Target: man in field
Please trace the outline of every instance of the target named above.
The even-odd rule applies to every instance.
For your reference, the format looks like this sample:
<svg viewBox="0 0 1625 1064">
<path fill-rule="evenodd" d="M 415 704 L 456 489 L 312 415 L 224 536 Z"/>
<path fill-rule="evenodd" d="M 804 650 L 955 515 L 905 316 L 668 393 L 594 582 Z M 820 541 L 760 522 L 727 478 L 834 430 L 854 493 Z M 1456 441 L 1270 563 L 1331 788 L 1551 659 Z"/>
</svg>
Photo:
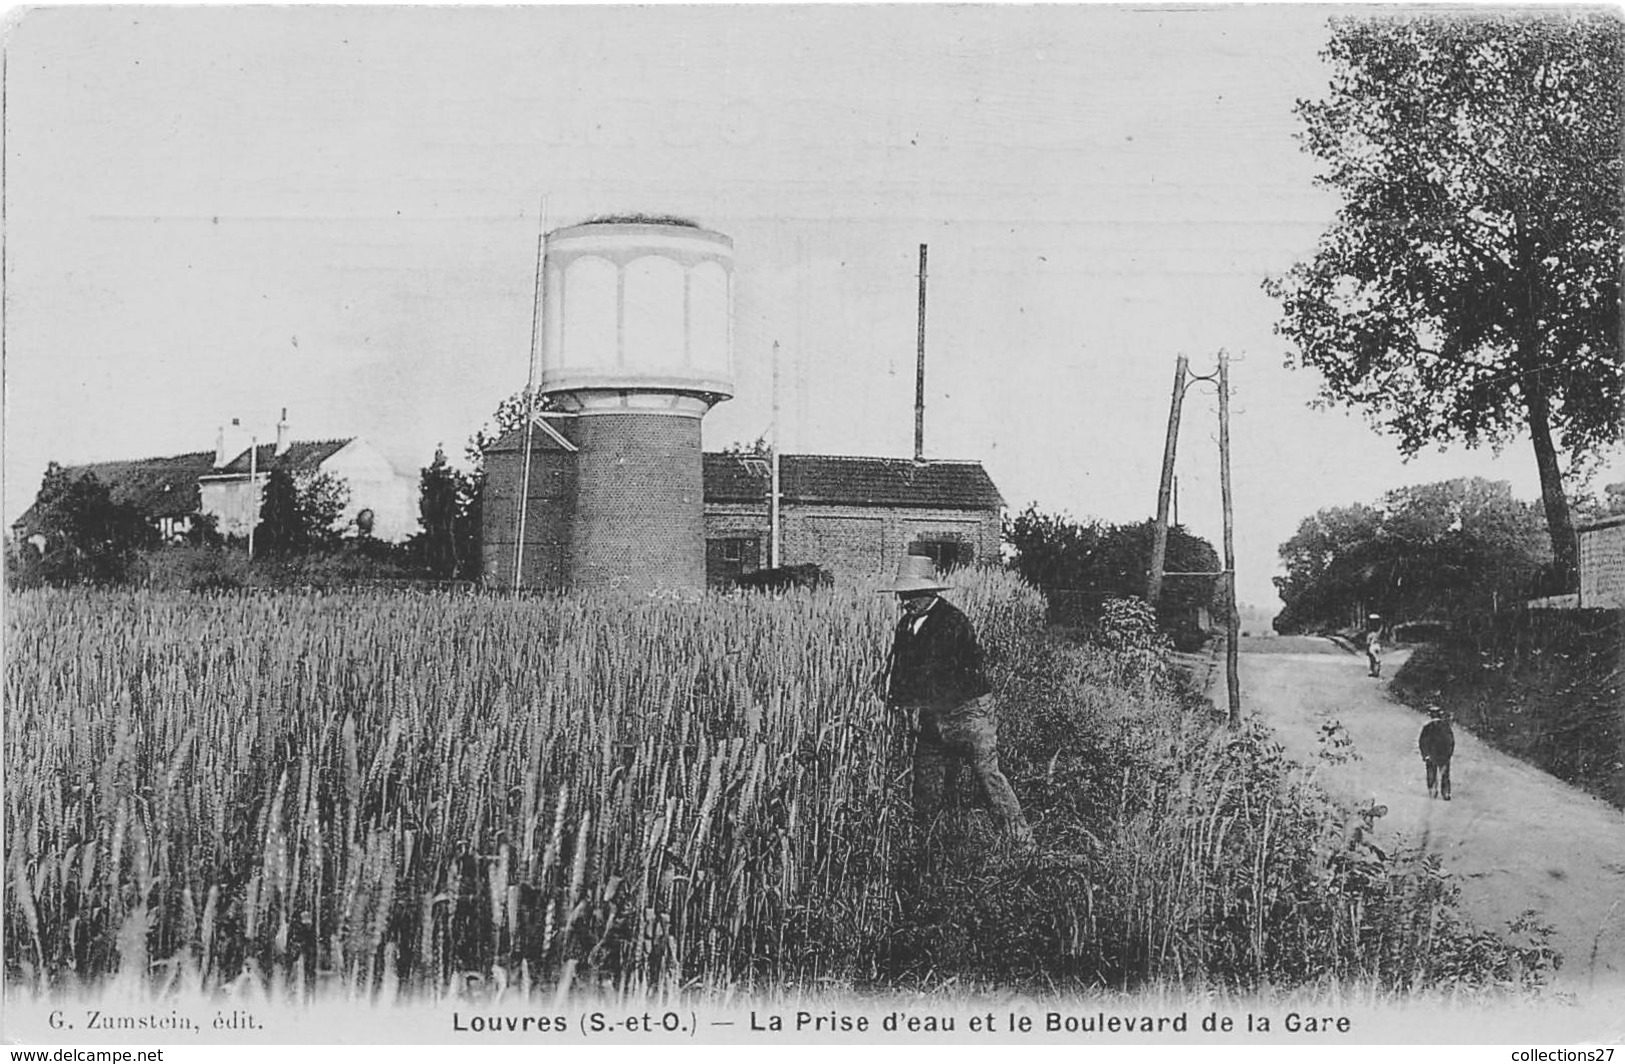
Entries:
<svg viewBox="0 0 1625 1064">
<path fill-rule="evenodd" d="M 967 762 L 977 776 L 1004 831 L 1023 849 L 1032 846 L 1032 833 L 1008 779 L 1000 771 L 997 752 L 997 707 L 983 669 L 982 652 L 967 616 L 938 595 L 949 587 L 938 577 L 932 558 L 907 556 L 894 582 L 880 590 L 897 594 L 903 612 L 895 631 L 884 687 L 886 701 L 893 710 L 917 718 L 913 768 L 913 794 L 916 816 L 925 823 L 943 810 L 949 768 Z"/>
</svg>

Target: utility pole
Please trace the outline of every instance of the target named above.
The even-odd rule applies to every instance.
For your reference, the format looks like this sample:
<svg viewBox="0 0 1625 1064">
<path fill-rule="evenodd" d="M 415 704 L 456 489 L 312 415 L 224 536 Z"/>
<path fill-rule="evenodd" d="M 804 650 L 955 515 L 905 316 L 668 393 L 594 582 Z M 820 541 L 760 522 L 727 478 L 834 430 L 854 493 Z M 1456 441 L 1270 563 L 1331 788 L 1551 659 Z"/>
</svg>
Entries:
<svg viewBox="0 0 1625 1064">
<path fill-rule="evenodd" d="M 780 385 L 779 342 L 774 340 L 772 362 L 772 416 L 770 462 L 770 568 L 777 569 L 781 564 L 781 529 L 780 520 L 781 498 L 780 461 Z"/>
<path fill-rule="evenodd" d="M 533 287 L 533 308 L 531 345 L 525 399 L 525 428 L 523 446 L 522 472 L 516 517 L 513 575 L 511 589 L 517 595 L 523 584 L 523 562 L 531 476 L 532 452 L 536 414 L 536 385 L 542 291 L 542 278 L 545 254 L 546 200 L 544 195 L 539 214 L 536 266 Z"/>
<path fill-rule="evenodd" d="M 926 318 L 927 252 L 927 245 L 922 243 L 919 247 L 919 272 L 917 362 L 914 449 L 914 458 L 917 463 L 923 461 L 924 441 L 925 352 Z"/>
<path fill-rule="evenodd" d="M 1224 568 L 1228 599 L 1226 666 L 1230 728 L 1238 728 L 1240 723 L 1239 650 L 1239 613 L 1236 601 L 1236 590 L 1229 438 L 1228 354 L 1221 350 L 1218 357 L 1219 435 L 1223 521 Z"/>
<path fill-rule="evenodd" d="M 1151 563 L 1147 587 L 1147 601 L 1154 611 L 1158 606 L 1165 569 L 1169 511 L 1174 479 L 1175 456 L 1188 360 L 1183 354 L 1177 359 L 1159 488 L 1157 514 Z"/>
<path fill-rule="evenodd" d="M 257 488 L 257 436 L 251 436 L 250 459 L 249 501 L 250 507 L 248 536 L 247 541 L 248 557 L 251 562 L 254 557 L 254 539 L 255 527 L 258 522 L 261 502 Z"/>
</svg>

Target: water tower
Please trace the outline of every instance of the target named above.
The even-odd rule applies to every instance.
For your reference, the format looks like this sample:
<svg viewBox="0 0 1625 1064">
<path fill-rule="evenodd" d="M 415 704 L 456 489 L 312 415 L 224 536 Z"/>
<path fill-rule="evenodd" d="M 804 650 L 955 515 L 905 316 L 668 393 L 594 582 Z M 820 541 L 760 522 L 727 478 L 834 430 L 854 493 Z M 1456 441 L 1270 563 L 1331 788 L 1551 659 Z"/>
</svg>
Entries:
<svg viewBox="0 0 1625 1064">
<path fill-rule="evenodd" d="M 546 237 L 540 391 L 570 415 L 567 432 L 575 447 L 575 495 L 565 563 L 570 586 L 580 589 L 623 587 L 638 590 L 705 587 L 701 418 L 717 402 L 732 397 L 732 241 L 724 235 L 679 222 L 608 221 L 557 229 Z"/>
</svg>

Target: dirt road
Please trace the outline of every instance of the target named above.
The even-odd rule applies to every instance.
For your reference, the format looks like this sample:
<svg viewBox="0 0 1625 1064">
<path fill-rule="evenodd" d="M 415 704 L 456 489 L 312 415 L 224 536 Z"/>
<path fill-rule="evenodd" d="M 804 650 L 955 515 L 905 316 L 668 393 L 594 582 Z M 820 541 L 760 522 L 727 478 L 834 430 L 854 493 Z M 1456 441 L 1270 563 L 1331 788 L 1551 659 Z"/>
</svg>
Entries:
<svg viewBox="0 0 1625 1064">
<path fill-rule="evenodd" d="M 1352 801 L 1376 800 L 1390 811 L 1377 825 L 1391 838 L 1397 832 L 1441 855 L 1446 867 L 1460 878 L 1464 910 L 1484 927 L 1505 931 L 1506 921 L 1532 908 L 1557 929 L 1552 942 L 1566 958 L 1558 980 L 1577 988 L 1625 987 L 1625 814 L 1534 767 L 1495 750 L 1458 726 L 1451 803 L 1429 798 L 1416 740 L 1425 716 L 1387 697 L 1387 681 L 1369 678 L 1364 661 L 1326 640 L 1293 637 L 1242 639 L 1239 675 L 1245 712 L 1262 715 L 1293 758 L 1315 768 L 1316 776 L 1333 795 Z M 1337 766 L 1320 759 L 1320 729 L 1329 720 L 1341 721 L 1359 758 Z M 1391 676 L 1406 657 L 1404 651 L 1388 655 L 1384 677 Z M 1214 702 L 1223 704 L 1225 679 L 1222 667 L 1216 670 Z"/>
</svg>

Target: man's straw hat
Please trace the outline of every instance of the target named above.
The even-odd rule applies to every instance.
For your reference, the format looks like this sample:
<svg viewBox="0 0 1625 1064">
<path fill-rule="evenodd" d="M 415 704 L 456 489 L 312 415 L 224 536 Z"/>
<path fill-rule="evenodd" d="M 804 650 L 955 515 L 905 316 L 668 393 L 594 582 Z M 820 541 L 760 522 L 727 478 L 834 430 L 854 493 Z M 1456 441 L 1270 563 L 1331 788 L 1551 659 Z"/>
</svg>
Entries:
<svg viewBox="0 0 1625 1064">
<path fill-rule="evenodd" d="M 946 590 L 951 587 L 938 576 L 935 561 L 927 556 L 906 555 L 900 564 L 896 578 L 890 585 L 884 585 L 877 589 L 881 593 L 905 594 Z"/>
</svg>

